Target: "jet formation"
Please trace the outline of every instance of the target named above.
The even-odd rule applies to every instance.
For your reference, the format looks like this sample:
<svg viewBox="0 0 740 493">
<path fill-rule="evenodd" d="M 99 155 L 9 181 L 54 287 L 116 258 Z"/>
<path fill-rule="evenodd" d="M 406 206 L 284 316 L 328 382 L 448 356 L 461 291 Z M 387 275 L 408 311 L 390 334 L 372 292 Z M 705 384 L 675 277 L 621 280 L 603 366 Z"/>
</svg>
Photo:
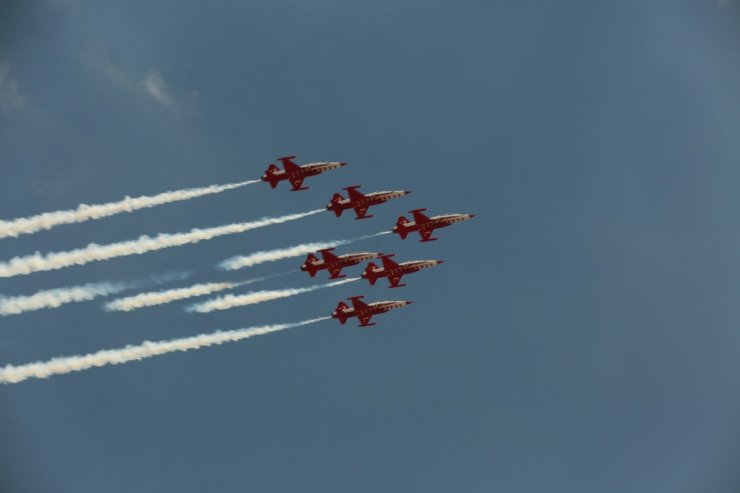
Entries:
<svg viewBox="0 0 740 493">
<path fill-rule="evenodd" d="M 347 277 L 341 273 L 344 268 L 354 266 L 369 260 L 380 259 L 382 268 L 370 261 L 360 276 L 373 287 L 379 279 L 388 278 L 388 288 L 399 288 L 407 285 L 401 283 L 402 277 L 443 263 L 443 260 L 414 260 L 398 263 L 390 258 L 396 255 L 391 253 L 357 252 L 336 255 L 333 248 L 327 248 L 308 255 L 300 270 L 306 272 L 313 278 L 321 270 L 328 270 L 330 280 Z M 340 218 L 345 210 L 354 209 L 356 219 L 366 219 L 374 217 L 368 213 L 369 208 L 409 194 L 410 190 L 382 191 L 365 194 L 358 191 L 360 184 L 343 188 L 347 193 L 347 199 L 339 193 L 335 193 L 326 208 Z M 426 208 L 409 210 L 413 217 L 413 222 L 401 215 L 390 232 L 398 234 L 401 239 L 406 239 L 409 234 L 415 232 L 419 234 L 421 243 L 438 240 L 433 236 L 434 230 L 472 219 L 475 214 L 446 214 L 430 217 L 424 214 Z M 280 181 L 288 180 L 292 187 L 291 191 L 307 190 L 302 185 L 305 178 L 345 166 L 347 162 L 324 162 L 307 164 L 300 166 L 293 161 L 297 156 L 278 157 L 285 169 L 281 170 L 272 163 L 261 178 L 275 188 Z M 330 316 L 344 325 L 349 318 L 357 317 L 360 327 L 368 327 L 376 324 L 369 322 L 373 316 L 409 305 L 413 301 L 381 301 L 370 303 L 363 302 L 364 296 L 355 296 L 348 298 L 352 306 L 341 300 Z"/>
</svg>

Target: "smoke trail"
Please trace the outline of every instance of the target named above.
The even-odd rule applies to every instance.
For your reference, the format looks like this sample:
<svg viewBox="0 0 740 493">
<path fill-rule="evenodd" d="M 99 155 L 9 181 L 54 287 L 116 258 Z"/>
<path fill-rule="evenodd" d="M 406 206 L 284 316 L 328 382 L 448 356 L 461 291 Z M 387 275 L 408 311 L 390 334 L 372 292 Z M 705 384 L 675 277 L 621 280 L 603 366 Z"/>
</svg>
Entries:
<svg viewBox="0 0 740 493">
<path fill-rule="evenodd" d="M 7 316 L 48 308 L 56 308 L 64 304 L 91 300 L 97 297 L 113 294 L 137 287 L 135 283 L 105 283 L 93 283 L 77 286 L 40 291 L 30 296 L 0 297 L 0 315 Z"/>
<path fill-rule="evenodd" d="M 114 300 L 104 305 L 104 310 L 109 311 L 132 311 L 140 308 L 165 304 L 184 299 L 210 294 L 221 291 L 231 289 L 261 281 L 266 278 L 261 277 L 240 282 L 204 283 L 194 285 L 189 287 L 153 292 L 149 292 Z"/>
<path fill-rule="evenodd" d="M 294 323 L 270 325 L 227 331 L 220 331 L 212 333 L 159 342 L 145 341 L 139 345 L 110 350 L 103 350 L 85 355 L 55 358 L 45 362 L 39 362 L 16 366 L 8 365 L 0 369 L 0 383 L 17 383 L 30 378 L 46 378 L 53 375 L 57 375 L 86 370 L 95 367 L 117 364 L 121 364 L 178 351 L 186 351 L 214 345 L 218 345 L 228 342 L 234 342 L 256 336 L 315 323 L 321 321 L 326 320 L 331 317 L 322 317 Z"/>
<path fill-rule="evenodd" d="M 259 179 L 222 185 L 214 185 L 206 187 L 165 192 L 153 196 L 127 197 L 120 201 L 94 205 L 80 204 L 77 209 L 43 213 L 30 217 L 4 221 L 0 221 L 0 238 L 11 237 L 16 237 L 22 234 L 27 234 L 50 229 L 56 226 L 64 224 L 78 223 L 110 216 L 121 213 L 134 211 L 145 208 L 149 208 L 168 203 L 187 200 L 205 195 L 214 194 L 259 182 Z"/>
<path fill-rule="evenodd" d="M 231 294 L 213 299 L 200 303 L 192 305 L 186 309 L 190 312 L 207 313 L 218 310 L 224 310 L 236 307 L 251 305 L 282 298 L 289 297 L 321 289 L 340 285 L 359 280 L 361 278 L 351 278 L 329 283 L 311 286 L 303 288 L 293 288 L 278 290 L 268 290 L 251 292 L 241 295 L 235 295 Z"/>
<path fill-rule="evenodd" d="M 238 223 L 205 229 L 194 229 L 185 233 L 168 234 L 164 233 L 152 238 L 145 235 L 133 240 L 105 245 L 100 245 L 92 243 L 83 248 L 64 252 L 54 252 L 43 255 L 37 253 L 33 255 L 22 257 L 16 257 L 6 262 L 0 262 L 0 277 L 11 277 L 19 275 L 25 275 L 35 272 L 60 269 L 74 265 L 82 265 L 95 261 L 100 261 L 118 257 L 139 254 L 182 245 L 191 244 L 221 236 L 245 232 L 249 230 L 300 219 L 324 211 L 324 208 L 311 211 L 272 218 L 264 218 L 250 222 Z"/>
<path fill-rule="evenodd" d="M 285 248 L 266 251 L 260 251 L 244 256 L 236 256 L 225 260 L 220 263 L 219 267 L 224 270 L 235 270 L 252 266 L 267 262 L 271 262 L 289 258 L 295 257 L 314 252 L 321 249 L 345 245 L 362 240 L 388 234 L 391 232 L 385 231 L 371 235 L 367 235 L 349 239 L 341 240 L 331 240 L 327 242 L 323 242 L 307 243 Z"/>
<path fill-rule="evenodd" d="M 49 308 L 57 308 L 64 304 L 91 300 L 98 297 L 118 293 L 125 290 L 137 288 L 150 283 L 160 284 L 166 282 L 185 279 L 191 273 L 185 272 L 183 273 L 172 273 L 154 278 L 150 281 L 111 282 L 89 283 L 84 285 L 40 291 L 32 295 L 26 295 L 10 297 L 0 296 L 0 315 L 4 316 L 20 314 L 26 312 Z"/>
</svg>

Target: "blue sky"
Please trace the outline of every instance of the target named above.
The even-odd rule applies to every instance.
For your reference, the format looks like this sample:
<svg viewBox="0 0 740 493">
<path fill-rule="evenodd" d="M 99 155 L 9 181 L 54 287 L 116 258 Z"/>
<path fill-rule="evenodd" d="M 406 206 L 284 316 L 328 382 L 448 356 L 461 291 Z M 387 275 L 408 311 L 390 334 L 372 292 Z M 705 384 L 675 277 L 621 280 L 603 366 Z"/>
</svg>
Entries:
<svg viewBox="0 0 740 493">
<path fill-rule="evenodd" d="M 289 492 L 457 491 L 719 493 L 738 491 L 740 338 L 740 229 L 737 222 L 740 150 L 740 38 L 737 3 L 689 0 L 600 2 L 291 1 L 199 3 L 163 1 L 117 5 L 80 1 L 18 2 L 0 7 L 0 211 L 2 220 L 183 188 L 257 178 L 278 155 L 297 154 L 300 161 L 342 160 L 352 165 L 308 181 L 309 191 L 297 193 L 257 185 L 194 200 L 0 241 L 0 259 L 243 221 L 323 207 L 340 187 L 362 183 L 363 190 L 412 189 L 415 193 L 372 210 L 376 217 L 364 222 L 328 214 L 184 247 L 0 280 L 0 293 L 7 296 L 91 282 L 139 279 L 174 271 L 192 270 L 191 279 L 172 286 L 282 273 L 298 268 L 301 258 L 225 274 L 214 267 L 229 256 L 312 241 L 351 237 L 389 229 L 401 213 L 413 208 L 478 214 L 473 221 L 438 231 L 439 241 L 427 244 L 385 236 L 344 249 L 395 252 L 398 259 L 439 258 L 446 264 L 410 277 L 400 291 L 354 283 L 270 303 L 204 315 L 184 312 L 185 302 L 127 313 L 105 313 L 100 300 L 0 319 L 0 365 L 16 364 L 158 340 L 327 315 L 344 297 L 365 293 L 369 299 L 413 299 L 415 305 L 384 315 L 371 331 L 329 321 L 222 346 L 0 387 L 0 490 L 7 492 L 239 491 Z M 297 272 L 239 290 L 308 286 L 315 282 Z"/>
</svg>

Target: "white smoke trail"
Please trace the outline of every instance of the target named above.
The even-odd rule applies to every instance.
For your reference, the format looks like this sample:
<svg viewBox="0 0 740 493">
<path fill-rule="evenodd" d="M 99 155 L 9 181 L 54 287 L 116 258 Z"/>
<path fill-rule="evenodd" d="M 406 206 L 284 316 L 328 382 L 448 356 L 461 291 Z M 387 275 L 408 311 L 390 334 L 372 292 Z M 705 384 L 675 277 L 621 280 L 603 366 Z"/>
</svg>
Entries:
<svg viewBox="0 0 740 493">
<path fill-rule="evenodd" d="M 340 281 L 300 288 L 293 288 L 277 290 L 267 290 L 250 292 L 242 295 L 235 295 L 231 294 L 216 298 L 192 305 L 186 309 L 190 312 L 207 313 L 218 310 L 224 310 L 232 308 L 250 305 L 310 292 L 320 289 L 336 286 L 359 280 L 361 278 L 348 278 Z"/>
<path fill-rule="evenodd" d="M 20 382 L 30 378 L 46 378 L 50 376 L 70 373 L 108 365 L 121 364 L 178 351 L 187 351 L 209 346 L 238 341 L 252 337 L 306 325 L 329 319 L 331 317 L 322 317 L 294 323 L 270 325 L 227 331 L 220 331 L 212 333 L 159 342 L 145 341 L 139 345 L 110 350 L 103 350 L 85 355 L 55 358 L 45 362 L 31 363 L 17 366 L 7 365 L 0 369 L 0 383 L 8 384 Z"/>
<path fill-rule="evenodd" d="M 136 284 L 128 283 L 107 283 L 93 283 L 77 286 L 40 291 L 32 295 L 9 297 L 0 297 L 0 315 L 7 316 L 47 308 L 56 308 L 64 304 L 91 300 L 97 297 L 113 294 L 136 287 Z"/>
<path fill-rule="evenodd" d="M 263 218 L 255 221 L 239 223 L 205 229 L 194 229 L 185 233 L 168 234 L 164 233 L 152 238 L 145 235 L 133 240 L 105 245 L 100 245 L 92 243 L 83 248 L 64 252 L 54 252 L 43 255 L 38 253 L 23 257 L 16 257 L 6 262 L 0 262 L 0 277 L 11 277 L 19 275 L 25 275 L 35 272 L 60 269 L 74 265 L 82 265 L 95 261 L 100 261 L 123 256 L 135 255 L 167 248 L 191 244 L 221 236 L 245 232 L 249 230 L 300 219 L 324 211 L 323 209 L 271 218 Z"/>
<path fill-rule="evenodd" d="M 49 308 L 56 308 L 68 303 L 87 301 L 102 296 L 118 293 L 125 290 L 137 288 L 150 283 L 160 284 L 166 282 L 185 279 L 191 273 L 185 272 L 183 273 L 172 273 L 157 277 L 149 281 L 111 282 L 90 283 L 83 285 L 39 291 L 32 295 L 25 295 L 10 297 L 0 296 L 0 315 L 4 316 L 20 314 L 26 312 Z"/>
<path fill-rule="evenodd" d="M 266 251 L 260 251 L 244 256 L 236 256 L 225 260 L 220 263 L 219 267 L 224 270 L 235 270 L 250 267 L 267 262 L 271 262 L 303 255 L 322 249 L 345 245 L 362 240 L 388 234 L 391 232 L 385 231 L 380 233 L 342 240 L 332 240 L 325 242 L 306 243 L 285 248 Z"/>
<path fill-rule="evenodd" d="M 184 299 L 210 294 L 221 291 L 235 288 L 264 280 L 265 278 L 261 277 L 240 282 L 202 283 L 187 287 L 160 291 L 143 293 L 128 297 L 116 299 L 104 305 L 104 310 L 109 311 L 132 311 L 141 308 L 165 304 Z"/>
<path fill-rule="evenodd" d="M 94 205 L 80 204 L 76 209 L 43 213 L 38 215 L 10 220 L 0 221 L 0 238 L 11 237 L 16 237 L 22 234 L 27 234 L 50 229 L 56 226 L 64 224 L 78 223 L 110 216 L 121 213 L 134 211 L 145 208 L 149 208 L 168 203 L 187 200 L 205 195 L 214 194 L 259 182 L 259 179 L 221 185 L 213 185 L 206 187 L 165 192 L 153 196 L 127 197 L 120 201 Z"/>
</svg>

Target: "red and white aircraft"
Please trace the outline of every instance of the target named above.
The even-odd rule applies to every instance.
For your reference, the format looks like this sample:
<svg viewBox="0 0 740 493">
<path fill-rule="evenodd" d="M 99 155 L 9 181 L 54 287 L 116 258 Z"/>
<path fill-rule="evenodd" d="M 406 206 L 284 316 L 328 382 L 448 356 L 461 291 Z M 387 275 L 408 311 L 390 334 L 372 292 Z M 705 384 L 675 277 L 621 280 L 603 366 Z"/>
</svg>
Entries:
<svg viewBox="0 0 740 493">
<path fill-rule="evenodd" d="M 360 327 L 367 327 L 377 325 L 374 323 L 369 323 L 373 315 L 384 313 L 413 303 L 412 301 L 381 301 L 368 304 L 360 301 L 365 296 L 356 296 L 348 298 L 354 305 L 350 308 L 345 302 L 339 302 L 335 311 L 331 313 L 332 318 L 337 318 L 343 326 L 349 317 L 357 317 L 360 322 Z"/>
<path fill-rule="evenodd" d="M 476 216 L 473 214 L 451 214 L 435 216 L 430 218 L 423 214 L 427 209 L 423 208 L 409 211 L 414 216 L 414 221 L 410 221 L 401 215 L 392 231 L 393 233 L 397 233 L 403 240 L 411 232 L 417 231 L 421 237 L 421 242 L 433 241 L 439 239 L 431 237 L 435 229 L 449 226 L 453 224 L 471 219 Z"/>
<path fill-rule="evenodd" d="M 360 184 L 343 188 L 348 192 L 348 199 L 345 199 L 340 193 L 335 193 L 327 207 L 327 210 L 333 211 L 337 217 L 341 216 L 344 210 L 350 209 L 354 209 L 356 213 L 356 219 L 363 219 L 373 217 L 373 215 L 367 215 L 368 207 L 384 203 L 392 199 L 402 197 L 412 192 L 410 191 L 383 191 L 375 192 L 365 195 L 356 190 L 361 187 Z"/>
<path fill-rule="evenodd" d="M 399 264 L 390 259 L 394 254 L 380 255 L 383 264 L 382 268 L 377 267 L 374 263 L 370 263 L 360 277 L 368 280 L 371 285 L 374 285 L 379 278 L 387 277 L 389 281 L 389 287 L 392 288 L 406 286 L 406 284 L 399 284 L 403 275 L 412 273 L 441 264 L 443 260 L 425 260 L 409 261 Z"/>
<path fill-rule="evenodd" d="M 292 187 L 291 191 L 305 190 L 310 187 L 302 187 L 302 183 L 306 177 L 313 176 L 344 166 L 349 163 L 343 162 L 326 162 L 306 164 L 301 166 L 297 165 L 293 160 L 297 156 L 285 156 L 277 159 L 284 165 L 284 170 L 280 170 L 275 164 L 270 164 L 265 173 L 260 179 L 269 183 L 274 189 L 280 181 L 287 180 L 291 183 Z"/>
<path fill-rule="evenodd" d="M 314 277 L 319 270 L 327 269 L 330 274 L 330 279 L 336 279 L 346 277 L 345 275 L 341 275 L 341 270 L 345 267 L 356 265 L 367 260 L 378 258 L 381 254 L 372 252 L 364 252 L 350 253 L 339 256 L 331 253 L 335 248 L 322 249 L 318 251 L 322 256 L 324 260 L 320 260 L 313 254 L 309 254 L 300 268 L 303 271 L 307 271 L 311 277 Z"/>
</svg>

